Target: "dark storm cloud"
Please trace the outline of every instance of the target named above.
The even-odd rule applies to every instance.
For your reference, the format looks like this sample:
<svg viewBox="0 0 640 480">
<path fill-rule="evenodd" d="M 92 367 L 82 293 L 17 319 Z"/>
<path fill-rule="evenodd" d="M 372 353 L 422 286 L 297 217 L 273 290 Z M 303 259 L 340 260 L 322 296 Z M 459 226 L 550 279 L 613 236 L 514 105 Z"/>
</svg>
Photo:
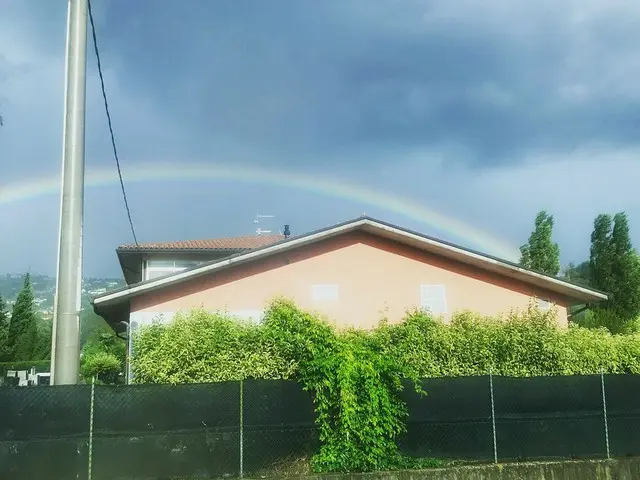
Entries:
<svg viewBox="0 0 640 480">
<path fill-rule="evenodd" d="M 586 256 L 592 219 L 599 213 L 628 210 L 633 225 L 640 225 L 640 197 L 631 194 L 640 171 L 638 135 L 640 3 L 623 0 L 521 0 L 306 0 L 253 1 L 249 0 L 94 0 L 94 7 L 106 81 L 125 183 L 139 238 L 151 241 L 252 233 L 252 216 L 263 209 L 302 232 L 366 212 L 377 215 L 373 207 L 285 187 L 271 188 L 229 181 L 201 184 L 185 179 L 168 182 L 129 182 L 129 168 L 143 162 L 206 163 L 236 166 L 238 162 L 336 179 L 409 199 L 517 245 L 526 240 L 536 211 L 543 207 L 555 214 L 563 258 L 581 262 Z M 0 132 L 1 186 L 59 172 L 62 136 L 66 3 L 47 0 L 0 0 L 0 109 L 6 121 Z M 0 219 L 13 233 L 0 241 L 0 271 L 55 270 L 58 198 L 51 196 L 0 206 Z M 86 191 L 86 273 L 119 272 L 112 248 L 131 239 L 118 183 Z M 87 169 L 115 169 L 92 48 L 89 42 L 87 92 Z M 379 215 L 386 220 L 439 236 L 432 225 L 379 208 Z M 446 238 L 473 247 L 468 238 Z"/>
<path fill-rule="evenodd" d="M 302 2 L 197 1 L 164 3 L 161 10 L 153 1 L 128 2 L 113 0 L 102 19 L 104 30 L 110 32 L 103 44 L 123 62 L 113 68 L 134 82 L 137 93 L 165 103 L 176 125 L 189 121 L 192 135 L 210 146 L 222 141 L 263 149 L 290 164 L 292 155 L 311 150 L 324 155 L 351 149 L 417 148 L 456 145 L 472 153 L 466 160 L 486 165 L 506 162 L 533 150 L 571 150 L 584 143 L 637 144 L 639 97 L 619 88 L 631 79 L 622 74 L 617 83 L 601 84 L 640 43 L 640 33 L 616 11 L 593 14 L 580 24 L 571 20 L 583 8 L 578 4 L 552 6 L 548 1 L 505 10 L 501 1 L 488 2 L 482 11 L 462 1 L 453 14 L 439 2 L 400 1 Z M 562 92 L 573 89 L 584 91 L 579 98 Z"/>
</svg>

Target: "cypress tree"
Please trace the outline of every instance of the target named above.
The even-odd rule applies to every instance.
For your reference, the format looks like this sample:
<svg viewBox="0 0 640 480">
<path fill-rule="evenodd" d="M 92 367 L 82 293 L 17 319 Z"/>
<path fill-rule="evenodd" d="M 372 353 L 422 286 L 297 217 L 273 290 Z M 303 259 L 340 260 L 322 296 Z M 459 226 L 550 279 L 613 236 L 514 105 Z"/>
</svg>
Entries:
<svg viewBox="0 0 640 480">
<path fill-rule="evenodd" d="M 38 314 L 36 323 L 37 327 L 37 333 L 31 360 L 50 360 L 51 356 L 52 334 L 52 320 L 48 320 L 41 318 Z"/>
<path fill-rule="evenodd" d="M 594 222 L 594 228 L 591 238 L 591 247 L 590 264 L 591 284 L 596 288 L 606 292 L 609 296 L 609 300 L 597 308 L 595 313 L 610 322 L 615 318 L 617 325 L 606 325 L 613 331 L 622 331 L 626 323 L 636 319 L 640 314 L 640 261 L 634 249 L 630 238 L 628 216 L 622 211 L 613 217 L 606 215 L 599 215 Z"/>
<path fill-rule="evenodd" d="M 593 287 L 603 290 L 608 290 L 612 282 L 612 270 L 613 254 L 611 242 L 613 223 L 611 216 L 606 214 L 601 214 L 596 217 L 594 221 L 594 228 L 591 237 L 589 268 L 591 283 Z"/>
<path fill-rule="evenodd" d="M 26 273 L 24 281 L 23 287 L 19 293 L 13 308 L 11 320 L 9 327 L 9 345 L 11 349 L 13 361 L 28 361 L 33 359 L 32 357 L 37 337 L 37 321 L 33 290 L 30 281 L 30 275 Z"/>
<path fill-rule="evenodd" d="M 558 244 L 553 242 L 552 235 L 554 223 L 553 216 L 543 210 L 538 213 L 535 220 L 535 227 L 529 238 L 528 243 L 520 247 L 521 255 L 521 265 L 532 270 L 552 276 L 556 276 L 560 271 L 560 252 Z"/>
</svg>

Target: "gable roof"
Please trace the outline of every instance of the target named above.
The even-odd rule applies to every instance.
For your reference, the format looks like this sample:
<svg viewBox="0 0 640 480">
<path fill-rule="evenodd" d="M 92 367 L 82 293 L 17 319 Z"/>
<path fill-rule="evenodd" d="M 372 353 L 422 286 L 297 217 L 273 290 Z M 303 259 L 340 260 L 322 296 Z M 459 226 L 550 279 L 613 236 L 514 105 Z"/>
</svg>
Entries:
<svg viewBox="0 0 640 480">
<path fill-rule="evenodd" d="M 187 281 L 198 277 L 243 264 L 350 232 L 362 231 L 391 240 L 465 264 L 473 266 L 533 285 L 587 303 L 607 300 L 607 294 L 602 292 L 524 268 L 515 263 L 488 255 L 368 217 L 365 216 L 303 235 L 287 239 L 219 260 L 215 260 L 180 272 L 131 285 L 94 297 L 92 301 L 94 307 L 115 305 L 129 300 L 130 298 Z"/>
<path fill-rule="evenodd" d="M 249 236 L 195 240 L 177 241 L 169 242 L 134 244 L 120 245 L 116 251 L 138 252 L 161 251 L 172 251 L 215 250 L 246 250 L 253 249 L 272 244 L 285 239 L 284 235 L 255 235 Z"/>
</svg>

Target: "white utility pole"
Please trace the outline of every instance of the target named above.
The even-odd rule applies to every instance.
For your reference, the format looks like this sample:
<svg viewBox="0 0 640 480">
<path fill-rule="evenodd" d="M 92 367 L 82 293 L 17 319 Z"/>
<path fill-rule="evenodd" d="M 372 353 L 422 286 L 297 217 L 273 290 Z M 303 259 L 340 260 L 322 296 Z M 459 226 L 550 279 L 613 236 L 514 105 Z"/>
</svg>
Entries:
<svg viewBox="0 0 640 480">
<path fill-rule="evenodd" d="M 88 0 L 68 0 L 67 38 L 66 43 L 65 103 L 63 145 L 62 181 L 58 260 L 53 325 L 51 383 L 55 385 L 78 384 L 79 356 L 79 315 L 81 307 L 83 210 L 84 196 L 85 132 L 87 25 Z"/>
</svg>

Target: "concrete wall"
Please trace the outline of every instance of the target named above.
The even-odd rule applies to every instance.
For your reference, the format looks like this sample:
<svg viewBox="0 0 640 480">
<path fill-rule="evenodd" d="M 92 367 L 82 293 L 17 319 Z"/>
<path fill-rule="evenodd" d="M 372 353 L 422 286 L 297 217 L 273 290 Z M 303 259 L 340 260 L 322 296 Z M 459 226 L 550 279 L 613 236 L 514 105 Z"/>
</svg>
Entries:
<svg viewBox="0 0 640 480">
<path fill-rule="evenodd" d="M 185 311 L 199 307 L 209 310 L 225 310 L 231 312 L 260 312 L 277 295 L 291 298 L 304 309 L 321 312 L 341 327 L 373 328 L 384 315 L 392 322 L 401 320 L 407 309 L 421 306 L 421 285 L 444 287 L 444 320 L 448 320 L 453 312 L 469 310 L 488 315 L 505 313 L 512 309 L 525 309 L 533 296 L 557 304 L 560 326 L 567 326 L 567 299 L 551 292 L 538 289 L 530 285 L 452 261 L 364 233 L 351 233 L 273 256 L 266 259 L 239 266 L 132 299 L 131 312 L 137 316 L 149 318 L 163 313 L 166 320 L 177 311 Z"/>
<path fill-rule="evenodd" d="M 418 471 L 384 472 L 367 474 L 323 475 L 304 477 L 308 480 L 636 480 L 640 479 L 640 459 L 636 458 L 615 460 L 598 460 L 524 463 L 452 467 Z"/>
</svg>

